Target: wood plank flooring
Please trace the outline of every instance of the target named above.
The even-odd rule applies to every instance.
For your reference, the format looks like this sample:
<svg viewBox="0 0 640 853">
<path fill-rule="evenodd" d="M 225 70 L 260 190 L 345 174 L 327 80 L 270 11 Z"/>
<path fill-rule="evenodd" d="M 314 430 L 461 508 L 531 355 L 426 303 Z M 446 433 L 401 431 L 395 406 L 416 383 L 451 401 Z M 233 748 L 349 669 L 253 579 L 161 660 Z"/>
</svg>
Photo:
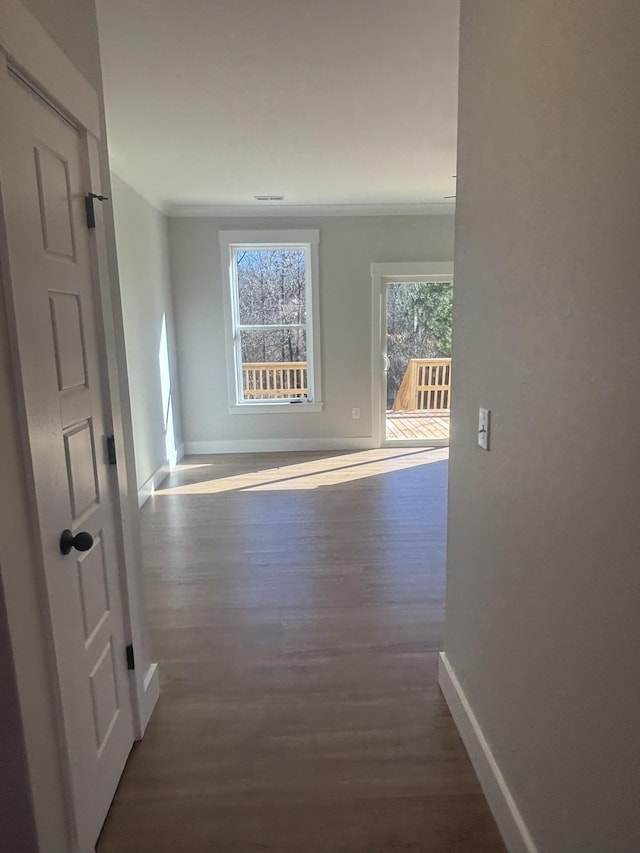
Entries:
<svg viewBox="0 0 640 853">
<path fill-rule="evenodd" d="M 448 412 L 422 412 L 386 411 L 386 441 L 429 441 L 435 439 L 449 440 L 450 429 L 449 427 L 450 417 Z"/>
<path fill-rule="evenodd" d="M 447 851 L 503 853 L 503 844 L 436 682 L 437 653 L 441 646 L 443 618 L 447 450 L 389 448 L 357 453 L 298 453 L 188 458 L 142 510 L 148 596 L 155 652 L 161 668 L 162 694 L 144 740 L 134 748 L 100 839 L 98 853 L 436 853 Z"/>
</svg>

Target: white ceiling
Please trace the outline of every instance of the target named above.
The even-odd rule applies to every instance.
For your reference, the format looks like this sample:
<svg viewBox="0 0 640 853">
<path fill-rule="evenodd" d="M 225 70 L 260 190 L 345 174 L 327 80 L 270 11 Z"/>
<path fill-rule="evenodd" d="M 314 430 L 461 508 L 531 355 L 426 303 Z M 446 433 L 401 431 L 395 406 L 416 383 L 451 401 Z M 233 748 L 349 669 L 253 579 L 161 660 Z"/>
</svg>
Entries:
<svg viewBox="0 0 640 853">
<path fill-rule="evenodd" d="M 109 141 L 113 170 L 151 202 L 172 213 L 196 212 L 196 208 L 254 213 L 272 204 L 255 202 L 254 195 L 285 194 L 284 206 L 320 211 L 344 204 L 350 212 L 453 212 L 453 203 L 442 198 L 455 193 L 458 21 L 458 0 L 153 0 L 98 0 L 98 6 Z"/>
</svg>

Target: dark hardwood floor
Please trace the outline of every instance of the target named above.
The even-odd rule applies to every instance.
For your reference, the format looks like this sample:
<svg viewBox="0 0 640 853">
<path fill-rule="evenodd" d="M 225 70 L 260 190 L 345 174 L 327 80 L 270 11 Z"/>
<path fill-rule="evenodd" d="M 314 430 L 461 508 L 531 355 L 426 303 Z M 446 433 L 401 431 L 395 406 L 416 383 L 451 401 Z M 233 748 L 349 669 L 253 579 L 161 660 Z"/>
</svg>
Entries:
<svg viewBox="0 0 640 853">
<path fill-rule="evenodd" d="M 444 851 L 491 853 L 505 849 L 435 679 L 443 624 L 447 450 L 391 449 L 353 453 L 295 453 L 186 458 L 142 511 L 148 597 L 155 655 L 161 666 L 162 694 L 144 740 L 134 748 L 100 839 L 99 853 L 438 853 Z"/>
</svg>

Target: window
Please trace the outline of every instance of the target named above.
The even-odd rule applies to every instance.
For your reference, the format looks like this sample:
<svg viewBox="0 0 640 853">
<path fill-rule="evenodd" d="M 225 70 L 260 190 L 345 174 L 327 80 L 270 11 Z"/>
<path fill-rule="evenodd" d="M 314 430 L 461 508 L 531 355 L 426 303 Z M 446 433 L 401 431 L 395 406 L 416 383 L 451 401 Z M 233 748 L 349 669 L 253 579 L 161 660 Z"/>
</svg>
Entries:
<svg viewBox="0 0 640 853">
<path fill-rule="evenodd" d="M 315 322 L 318 231 L 266 231 L 262 232 L 220 232 L 224 276 L 226 280 L 226 309 L 228 330 L 230 403 L 232 408 L 254 411 L 283 411 L 283 407 L 297 404 L 296 410 L 318 411 L 320 393 L 318 336 Z"/>
</svg>

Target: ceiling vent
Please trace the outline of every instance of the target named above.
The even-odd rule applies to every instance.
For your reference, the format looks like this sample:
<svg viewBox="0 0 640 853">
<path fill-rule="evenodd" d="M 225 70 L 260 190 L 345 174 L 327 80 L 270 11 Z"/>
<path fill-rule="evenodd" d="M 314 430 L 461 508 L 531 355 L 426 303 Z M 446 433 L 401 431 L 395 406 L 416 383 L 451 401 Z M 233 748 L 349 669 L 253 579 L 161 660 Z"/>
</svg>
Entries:
<svg viewBox="0 0 640 853">
<path fill-rule="evenodd" d="M 255 195 L 254 197 L 256 201 L 269 201 L 267 202 L 284 201 L 284 195 Z"/>
</svg>

